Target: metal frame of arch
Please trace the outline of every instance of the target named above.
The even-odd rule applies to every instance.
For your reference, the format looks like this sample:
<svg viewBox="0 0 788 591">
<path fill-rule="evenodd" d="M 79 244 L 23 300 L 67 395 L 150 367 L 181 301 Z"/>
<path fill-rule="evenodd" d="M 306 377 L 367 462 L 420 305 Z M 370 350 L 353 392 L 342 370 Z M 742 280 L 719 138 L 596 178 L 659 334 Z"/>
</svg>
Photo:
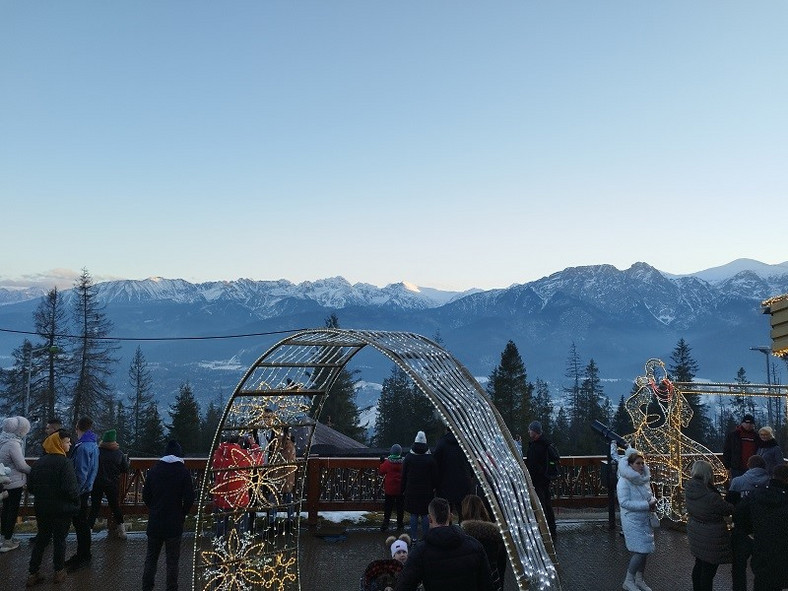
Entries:
<svg viewBox="0 0 788 591">
<path fill-rule="evenodd" d="M 348 361 L 365 346 L 372 346 L 404 370 L 434 406 L 444 423 L 452 429 L 486 496 L 504 540 L 519 589 L 560 590 L 552 542 L 522 458 L 518 457 L 511 435 L 480 385 L 452 355 L 430 340 L 413 333 L 334 329 L 327 328 L 301 331 L 278 342 L 247 370 L 226 406 L 212 447 L 205 478 L 201 487 L 194 556 L 193 589 L 218 590 L 275 589 L 281 591 L 300 588 L 298 565 L 298 521 L 281 529 L 275 525 L 256 537 L 249 523 L 249 515 L 264 512 L 269 516 L 291 509 L 298 516 L 304 496 L 305 467 L 314 428 L 327 393 Z M 232 434 L 255 435 L 260 447 L 227 459 L 227 447 L 218 448 L 221 441 Z M 286 454 L 283 433 L 295 434 L 297 454 Z M 224 501 L 209 514 L 206 507 L 219 496 Z"/>
</svg>

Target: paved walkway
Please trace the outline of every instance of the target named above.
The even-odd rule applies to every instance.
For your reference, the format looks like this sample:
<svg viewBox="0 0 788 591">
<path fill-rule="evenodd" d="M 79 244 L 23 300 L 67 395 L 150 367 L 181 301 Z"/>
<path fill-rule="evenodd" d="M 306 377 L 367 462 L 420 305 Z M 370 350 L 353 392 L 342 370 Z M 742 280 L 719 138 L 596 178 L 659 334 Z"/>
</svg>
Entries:
<svg viewBox="0 0 788 591">
<path fill-rule="evenodd" d="M 619 591 L 629 556 L 620 533 L 609 531 L 607 521 L 592 521 L 559 516 L 557 547 L 563 591 Z M 383 542 L 386 536 L 373 528 L 352 528 L 340 536 L 325 538 L 319 536 L 326 530 L 304 531 L 301 538 L 301 556 L 309 559 L 301 561 L 301 587 L 306 591 L 357 591 L 360 576 L 369 561 L 384 557 Z M 47 589 L 90 591 L 139 591 L 146 544 L 145 534 L 130 534 L 126 541 L 110 539 L 103 533 L 94 535 L 92 568 L 68 576 L 67 583 L 56 586 L 47 581 L 34 588 Z M 657 530 L 657 550 L 649 559 L 645 578 L 654 591 L 691 591 L 691 572 L 694 561 L 689 552 L 685 533 L 667 528 Z M 30 548 L 27 537 L 23 537 L 20 549 L 0 555 L 0 590 L 22 589 L 26 579 Z M 188 534 L 184 539 L 181 561 L 181 590 L 191 589 L 192 537 Z M 731 590 L 730 566 L 722 565 L 716 576 L 714 591 Z M 51 581 L 51 552 L 47 551 L 41 571 Z M 162 555 L 157 576 L 157 589 L 164 589 L 164 559 Z M 69 538 L 68 557 L 74 552 L 75 540 L 72 534 Z M 515 590 L 510 571 L 505 591 Z"/>
</svg>

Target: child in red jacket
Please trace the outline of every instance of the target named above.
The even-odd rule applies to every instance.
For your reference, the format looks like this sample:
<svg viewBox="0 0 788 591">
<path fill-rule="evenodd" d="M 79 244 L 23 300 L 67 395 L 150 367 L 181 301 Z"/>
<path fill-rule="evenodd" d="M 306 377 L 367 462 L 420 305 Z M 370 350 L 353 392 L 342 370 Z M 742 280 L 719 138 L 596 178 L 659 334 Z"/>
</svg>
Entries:
<svg viewBox="0 0 788 591">
<path fill-rule="evenodd" d="M 384 503 L 384 512 L 383 523 L 381 527 L 381 531 L 386 531 L 389 526 L 392 510 L 395 505 L 397 513 L 397 530 L 403 529 L 404 513 L 404 498 L 402 494 L 401 485 L 402 466 L 403 460 L 402 455 L 402 449 L 399 444 L 395 444 L 391 447 L 390 454 L 381 464 L 379 468 L 379 473 L 384 476 L 383 482 L 383 486 L 385 498 Z"/>
</svg>

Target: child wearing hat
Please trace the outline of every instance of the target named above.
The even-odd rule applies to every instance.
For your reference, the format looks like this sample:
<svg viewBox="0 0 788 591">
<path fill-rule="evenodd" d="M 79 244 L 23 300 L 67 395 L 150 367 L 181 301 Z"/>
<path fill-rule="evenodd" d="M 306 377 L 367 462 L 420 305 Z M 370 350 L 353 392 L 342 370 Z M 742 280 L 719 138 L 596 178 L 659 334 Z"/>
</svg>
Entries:
<svg viewBox="0 0 788 591">
<path fill-rule="evenodd" d="M 400 530 L 404 527 L 404 499 L 401 486 L 403 461 L 402 454 L 402 447 L 398 444 L 394 444 L 390 450 L 390 455 L 384 459 L 379 468 L 379 473 L 383 475 L 384 503 L 384 512 L 383 523 L 381 526 L 381 531 L 386 531 L 389 526 L 392 510 L 396 505 L 397 517 L 397 529 Z"/>
<path fill-rule="evenodd" d="M 91 493 L 91 504 L 89 521 L 90 527 L 95 529 L 96 522 L 101 506 L 103 497 L 107 497 L 107 503 L 113 518 L 113 523 L 108 535 L 113 535 L 120 539 L 126 539 L 126 532 L 124 520 L 119 503 L 119 485 L 120 475 L 129 472 L 129 463 L 128 456 L 121 451 L 118 444 L 116 430 L 112 429 L 105 431 L 99 444 L 99 454 L 98 469 Z"/>
</svg>

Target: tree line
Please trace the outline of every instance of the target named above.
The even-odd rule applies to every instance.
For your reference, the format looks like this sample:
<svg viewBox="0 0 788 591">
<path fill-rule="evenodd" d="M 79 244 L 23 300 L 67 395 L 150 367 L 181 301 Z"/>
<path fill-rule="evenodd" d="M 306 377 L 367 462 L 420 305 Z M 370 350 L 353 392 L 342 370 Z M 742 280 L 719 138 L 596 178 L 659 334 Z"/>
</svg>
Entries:
<svg viewBox="0 0 788 591">
<path fill-rule="evenodd" d="M 167 438 L 179 439 L 187 455 L 207 455 L 223 411 L 221 401 L 211 401 L 202 412 L 189 382 L 183 382 L 169 411 L 169 421 L 162 417 L 149 368 L 141 347 L 137 348 L 128 369 L 128 394 L 124 397 L 117 396 L 108 383 L 117 366 L 117 342 L 110 337 L 113 326 L 97 297 L 96 287 L 89 272 L 83 268 L 67 306 L 62 293 L 53 287 L 42 299 L 34 313 L 36 341 L 26 340 L 12 352 L 13 366 L 0 371 L 0 412 L 7 416 L 19 414 L 32 419 L 31 441 L 41 442 L 46 419 L 58 416 L 66 426 L 73 426 L 81 415 L 92 415 L 98 430 L 115 428 L 120 443 L 132 456 L 159 456 Z M 491 371 L 485 390 L 511 432 L 526 437 L 529 422 L 539 420 L 547 437 L 557 444 L 563 455 L 593 455 L 605 452 L 603 443 L 589 426 L 597 419 L 623 435 L 633 431 L 623 393 L 615 409 L 605 393 L 600 369 L 593 358 L 583 360 L 574 342 L 569 346 L 561 398 L 555 399 L 547 382 L 541 379 L 529 380 L 526 367 L 514 341 L 509 340 L 500 356 L 500 363 Z M 431 405 L 404 370 L 395 365 L 383 383 L 373 435 L 368 440 L 355 399 L 358 372 L 343 368 L 326 396 L 316 400 L 312 410 L 327 425 L 356 440 L 386 449 L 395 442 L 407 447 L 420 429 L 434 442 L 444 430 Z M 714 450 L 720 450 L 725 434 L 736 426 L 746 412 L 754 415 L 759 425 L 771 423 L 781 444 L 786 438 L 786 418 L 774 400 L 763 409 L 759 401 L 747 396 L 724 397 L 711 407 L 707 399 L 690 391 L 684 393 L 694 414 L 684 434 Z M 699 368 L 688 343 L 682 337 L 670 355 L 669 376 L 675 382 L 693 382 Z M 749 384 L 744 368 L 739 368 L 734 381 L 743 385 Z M 340 328 L 336 313 L 324 320 L 327 328 Z M 442 345 L 439 332 L 432 339 Z M 637 390 L 634 382 L 630 394 Z"/>
</svg>

